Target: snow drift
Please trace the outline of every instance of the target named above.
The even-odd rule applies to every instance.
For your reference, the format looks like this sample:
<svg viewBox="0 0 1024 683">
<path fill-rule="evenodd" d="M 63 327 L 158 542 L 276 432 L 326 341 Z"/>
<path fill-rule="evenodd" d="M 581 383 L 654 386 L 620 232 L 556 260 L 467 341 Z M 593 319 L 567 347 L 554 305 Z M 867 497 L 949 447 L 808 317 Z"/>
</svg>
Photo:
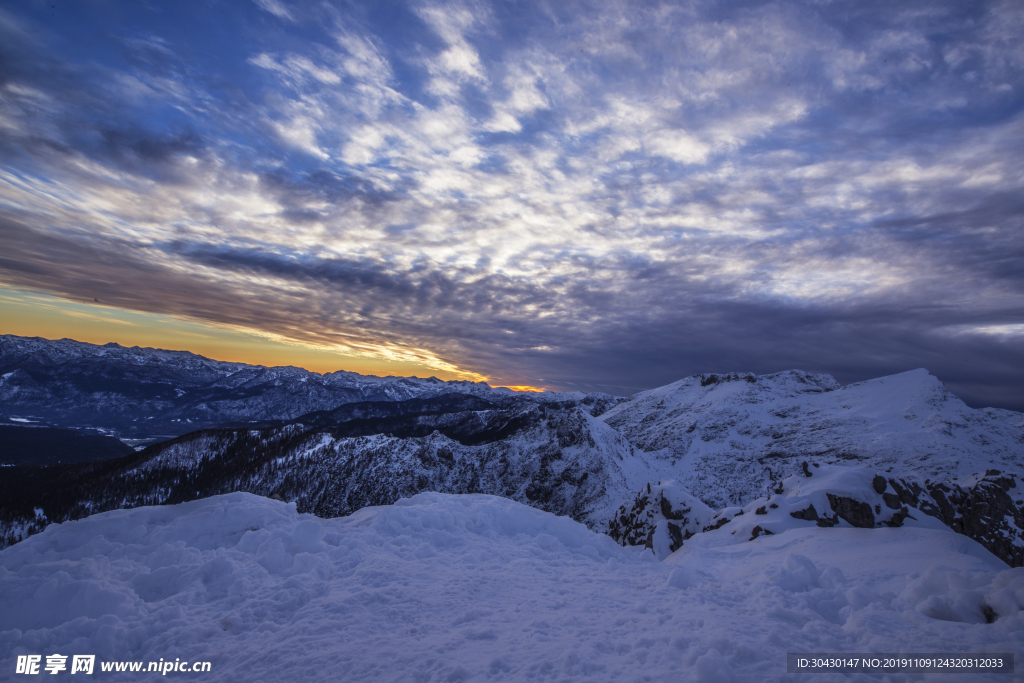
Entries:
<svg viewBox="0 0 1024 683">
<path fill-rule="evenodd" d="M 295 513 L 295 506 L 239 492 L 178 505 L 114 511 L 56 525 L 0 553 L 0 667 L 11 676 L 18 654 L 96 654 L 99 661 L 205 660 L 213 664 L 202 680 L 521 681 L 769 681 L 785 679 L 786 652 L 1012 652 L 1024 655 L 1024 569 L 1011 569 L 972 540 L 942 528 L 823 528 L 803 525 L 740 544 L 725 527 L 697 535 L 663 563 L 576 523 L 496 496 L 423 493 L 390 506 L 366 508 L 340 520 Z M 144 680 L 153 674 L 116 673 L 117 680 Z"/>
</svg>

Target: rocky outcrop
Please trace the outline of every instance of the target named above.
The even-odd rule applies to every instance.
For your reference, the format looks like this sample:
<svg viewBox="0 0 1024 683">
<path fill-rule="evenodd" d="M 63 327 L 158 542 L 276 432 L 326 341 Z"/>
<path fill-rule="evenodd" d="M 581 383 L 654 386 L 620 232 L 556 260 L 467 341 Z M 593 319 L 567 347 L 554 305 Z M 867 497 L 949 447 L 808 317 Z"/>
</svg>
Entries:
<svg viewBox="0 0 1024 683">
<path fill-rule="evenodd" d="M 623 546 L 643 546 L 652 550 L 657 557 L 663 558 L 682 547 L 686 540 L 703 530 L 704 526 L 715 516 L 712 510 L 674 481 L 663 481 L 656 485 L 649 484 L 638 494 L 630 504 L 621 506 L 608 523 L 608 534 Z"/>
<path fill-rule="evenodd" d="M 819 517 L 813 504 L 810 504 L 807 508 L 790 513 L 790 516 L 797 519 L 801 519 L 807 521 L 817 521 Z"/>
<path fill-rule="evenodd" d="M 893 491 L 882 493 L 887 505 L 894 508 L 910 506 L 938 519 L 953 530 L 973 538 L 1011 566 L 1017 567 L 1024 566 L 1024 488 L 1014 475 L 1004 475 L 1001 471 L 992 469 L 971 486 L 965 488 L 955 484 L 926 481 L 924 486 L 903 480 L 890 479 L 886 482 Z"/>
<path fill-rule="evenodd" d="M 1012 566 L 1024 566 L 1024 495 L 1024 489 L 1015 477 L 991 470 L 969 487 L 933 482 L 919 483 L 885 476 L 866 469 L 816 465 L 808 470 L 813 474 L 798 473 L 774 486 L 768 497 L 755 500 L 743 507 L 729 507 L 715 513 L 708 509 L 695 516 L 685 515 L 686 530 L 682 530 L 675 521 L 684 509 L 689 514 L 697 500 L 673 481 L 670 499 L 666 489 L 650 485 L 638 494 L 630 507 L 623 506 L 609 526 L 615 539 L 624 545 L 641 545 L 652 549 L 660 559 L 682 547 L 694 533 L 724 534 L 734 542 L 756 539 L 809 524 L 825 528 L 843 526 L 866 529 L 903 526 L 910 520 L 925 520 L 931 515 L 955 532 L 967 535 Z M 678 501 L 687 500 L 685 508 Z"/>
</svg>

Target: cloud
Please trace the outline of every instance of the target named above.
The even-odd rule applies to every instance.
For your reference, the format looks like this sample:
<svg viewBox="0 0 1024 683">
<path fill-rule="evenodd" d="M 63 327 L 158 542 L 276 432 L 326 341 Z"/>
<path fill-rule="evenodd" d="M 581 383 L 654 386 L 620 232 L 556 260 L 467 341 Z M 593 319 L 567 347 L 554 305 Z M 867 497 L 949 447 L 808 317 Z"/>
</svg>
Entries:
<svg viewBox="0 0 1024 683">
<path fill-rule="evenodd" d="M 477 50 L 467 39 L 465 35 L 477 21 L 473 11 L 465 7 L 449 5 L 421 7 L 417 13 L 446 44 L 445 50 L 427 60 L 428 69 L 437 76 L 430 87 L 439 94 L 454 94 L 455 82 L 470 79 L 480 81 L 486 80 Z"/>
<path fill-rule="evenodd" d="M 487 375 L 499 383 L 631 392 L 702 371 L 805 369 L 832 372 L 845 382 L 924 365 L 977 401 L 1024 408 L 1014 333 L 1019 325 L 1024 266 L 1022 52 L 1010 35 L 1023 16 L 1016 4 L 935 3 L 926 8 L 716 4 L 559 3 L 555 5 L 409 4 L 348 10 L 260 1 L 259 7 L 286 21 L 250 25 L 237 8 L 216 9 L 221 25 L 250 26 L 251 35 L 227 39 L 211 62 L 190 58 L 200 47 L 184 25 L 121 26 L 118 44 L 86 63 L 61 44 L 77 35 L 70 26 L 46 26 L 30 13 L 0 15 L 5 73 L 0 86 L 0 240 L 0 281 L 65 296 L 259 330 L 267 335 Z"/>
<path fill-rule="evenodd" d="M 296 20 L 288 8 L 281 0 L 255 0 L 256 4 L 266 11 L 282 19 L 293 22 Z"/>
</svg>

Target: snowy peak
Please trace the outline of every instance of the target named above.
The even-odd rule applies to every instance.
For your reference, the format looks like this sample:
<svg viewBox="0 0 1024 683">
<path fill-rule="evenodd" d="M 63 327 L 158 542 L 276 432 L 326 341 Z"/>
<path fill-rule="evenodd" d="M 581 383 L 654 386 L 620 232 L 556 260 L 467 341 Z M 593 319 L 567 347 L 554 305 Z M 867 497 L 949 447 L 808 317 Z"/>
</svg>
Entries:
<svg viewBox="0 0 1024 683">
<path fill-rule="evenodd" d="M 672 412 L 725 403 L 760 403 L 810 393 L 815 394 L 839 389 L 839 384 L 830 375 L 809 373 L 797 370 L 759 376 L 749 373 L 700 374 L 683 379 L 668 385 L 636 394 L 630 400 L 615 407 L 601 418 L 610 420 L 622 413 L 629 412 L 660 410 Z"/>
<path fill-rule="evenodd" d="M 70 339 L 50 340 L 38 337 L 20 337 L 13 335 L 0 335 L 0 358 L 31 358 L 36 365 L 54 367 L 78 362 L 129 363 L 136 366 L 170 366 L 222 376 L 230 374 L 246 364 L 212 360 L 189 352 L 137 347 L 125 347 L 113 342 L 102 345 L 95 345 Z"/>
<path fill-rule="evenodd" d="M 912 415 L 934 413 L 941 410 L 956 412 L 974 412 L 946 388 L 939 379 L 923 368 L 843 386 L 833 398 L 836 405 L 849 404 L 866 416 Z"/>
<path fill-rule="evenodd" d="M 676 479 L 712 507 L 740 505 L 763 494 L 770 482 L 796 473 L 804 460 L 814 460 L 822 464 L 860 464 L 917 480 L 968 481 L 993 468 L 1020 474 L 1024 457 L 1024 416 L 1008 411 L 971 409 L 944 388 L 940 381 L 923 369 L 841 387 L 829 376 L 792 371 L 763 376 L 746 374 L 700 375 L 633 396 L 600 417 L 652 458 L 670 463 Z"/>
<path fill-rule="evenodd" d="M 602 394 L 544 392 L 527 396 L 504 388 L 493 388 L 484 382 L 444 381 L 434 378 L 365 376 L 345 371 L 321 374 L 293 366 L 267 367 L 211 360 L 188 352 L 121 346 L 114 343 L 100 346 L 65 339 L 57 341 L 0 335 L 0 420 L 18 418 L 58 427 L 94 428 L 126 438 L 158 440 L 217 425 L 255 421 L 290 420 L 309 412 L 333 409 L 342 404 L 359 401 L 400 401 L 449 395 L 470 395 L 499 403 L 523 399 L 537 403 L 567 402 L 586 406 L 591 415 L 603 412 L 623 399 Z"/>
</svg>

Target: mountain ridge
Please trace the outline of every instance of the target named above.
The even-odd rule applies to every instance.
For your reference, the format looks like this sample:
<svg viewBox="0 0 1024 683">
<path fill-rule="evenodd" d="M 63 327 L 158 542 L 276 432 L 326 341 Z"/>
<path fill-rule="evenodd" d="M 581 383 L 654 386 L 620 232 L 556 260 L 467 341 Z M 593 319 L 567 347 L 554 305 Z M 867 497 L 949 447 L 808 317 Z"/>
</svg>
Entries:
<svg viewBox="0 0 1024 683">
<path fill-rule="evenodd" d="M 332 410 L 345 403 L 365 401 L 399 401 L 451 393 L 466 394 L 499 402 L 521 395 L 509 389 L 463 380 L 444 381 L 436 378 L 366 376 L 343 370 L 321 374 L 293 366 L 268 367 L 209 359 L 190 352 L 121 346 L 112 342 L 102 346 L 66 339 L 56 341 L 5 335 L 0 336 L 0 406 L 8 418 L 33 419 L 56 427 L 90 429 L 130 439 L 152 442 L 227 423 L 266 420 L 290 420 L 310 412 Z M 588 396 L 604 402 L 617 400 L 609 395 L 577 392 L 544 392 L 534 395 L 535 401 L 580 400 Z"/>
</svg>

